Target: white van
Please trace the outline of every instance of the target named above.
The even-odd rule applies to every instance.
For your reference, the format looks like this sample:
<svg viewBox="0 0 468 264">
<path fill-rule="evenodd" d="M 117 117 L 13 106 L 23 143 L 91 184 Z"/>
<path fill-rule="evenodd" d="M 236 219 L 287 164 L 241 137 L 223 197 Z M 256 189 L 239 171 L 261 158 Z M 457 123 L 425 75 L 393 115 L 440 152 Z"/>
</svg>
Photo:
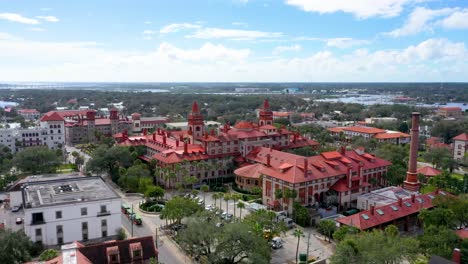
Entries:
<svg viewBox="0 0 468 264">
<path fill-rule="evenodd" d="M 286 218 L 283 220 L 286 226 L 291 229 L 292 228 L 294 227 L 294 223 L 293 219 L 289 218 Z"/>
</svg>

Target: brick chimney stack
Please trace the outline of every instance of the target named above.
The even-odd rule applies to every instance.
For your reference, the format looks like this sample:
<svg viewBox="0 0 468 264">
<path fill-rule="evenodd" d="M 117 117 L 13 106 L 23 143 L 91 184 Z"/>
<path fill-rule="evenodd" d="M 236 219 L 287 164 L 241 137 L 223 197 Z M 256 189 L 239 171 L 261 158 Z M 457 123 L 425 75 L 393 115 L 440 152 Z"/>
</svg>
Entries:
<svg viewBox="0 0 468 264">
<path fill-rule="evenodd" d="M 184 154 L 187 154 L 188 152 L 188 143 L 186 142 L 184 142 Z"/>
<path fill-rule="evenodd" d="M 462 263 L 461 262 L 461 253 L 460 249 L 456 248 L 453 251 L 452 257 L 452 261 L 458 264 Z"/>
<path fill-rule="evenodd" d="M 409 191 L 415 192 L 419 191 L 420 185 L 417 175 L 417 160 L 419 140 L 419 125 L 420 113 L 416 112 L 413 112 L 412 115 L 411 141 L 410 150 L 409 163 L 406 180 L 404 181 L 403 188 Z"/>
<path fill-rule="evenodd" d="M 370 214 L 373 215 L 374 215 L 375 211 L 375 205 L 370 205 Z"/>
<path fill-rule="evenodd" d="M 267 166 L 270 167 L 271 165 L 271 155 L 269 154 L 266 155 L 267 161 Z"/>
</svg>

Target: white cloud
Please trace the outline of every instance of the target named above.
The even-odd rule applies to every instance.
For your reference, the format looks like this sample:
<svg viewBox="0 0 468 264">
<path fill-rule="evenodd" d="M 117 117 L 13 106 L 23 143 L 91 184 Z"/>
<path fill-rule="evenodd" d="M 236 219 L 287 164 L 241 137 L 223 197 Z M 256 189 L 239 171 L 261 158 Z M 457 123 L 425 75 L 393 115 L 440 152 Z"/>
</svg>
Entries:
<svg viewBox="0 0 468 264">
<path fill-rule="evenodd" d="M 50 11 L 53 9 L 48 7 L 44 7 L 39 9 L 42 11 Z"/>
<path fill-rule="evenodd" d="M 440 25 L 445 28 L 452 29 L 468 29 L 468 9 L 465 9 L 454 12 L 451 15 L 440 21 L 439 22 Z"/>
<path fill-rule="evenodd" d="M 187 29 L 196 29 L 201 27 L 201 26 L 197 24 L 185 23 L 173 23 L 175 24 L 171 24 L 167 25 L 160 29 L 160 32 L 161 34 L 172 33 Z"/>
<path fill-rule="evenodd" d="M 25 24 L 29 24 L 33 25 L 36 24 L 40 24 L 40 23 L 37 19 L 29 18 L 23 16 L 19 14 L 11 13 L 0 13 L 0 19 L 7 20 L 13 22 L 21 23 Z"/>
<path fill-rule="evenodd" d="M 248 23 L 244 22 L 232 22 L 231 24 L 234 26 L 244 27 L 248 27 Z"/>
<path fill-rule="evenodd" d="M 286 0 L 286 4 L 297 7 L 308 12 L 328 13 L 341 12 L 350 13 L 359 18 L 363 19 L 371 17 L 393 17 L 399 15 L 405 6 L 414 3 L 420 2 L 423 0 Z"/>
<path fill-rule="evenodd" d="M 292 51 L 297 52 L 302 50 L 302 46 L 297 44 L 289 46 L 278 46 L 273 50 L 273 54 L 280 54 L 280 53 Z"/>
<path fill-rule="evenodd" d="M 57 17 L 53 16 L 36 16 L 36 18 L 49 22 L 55 22 L 53 23 L 59 22 L 59 19 Z"/>
<path fill-rule="evenodd" d="M 150 30 L 144 30 L 143 33 L 145 35 L 153 35 L 158 33 L 158 31 Z"/>
<path fill-rule="evenodd" d="M 269 32 L 249 30 L 232 29 L 214 28 L 201 28 L 190 35 L 186 36 L 187 38 L 210 39 L 223 39 L 221 38 L 236 40 L 249 40 L 261 38 L 278 38 L 283 36 L 283 34 L 279 32 Z"/>
<path fill-rule="evenodd" d="M 195 48 L 183 48 L 164 42 L 150 52 L 140 52 L 121 50 L 107 50 L 106 46 L 91 42 L 54 42 L 32 41 L 16 38 L 8 34 L 0 34 L 0 68 L 2 68 L 2 81 L 169 81 L 218 81 L 222 82 L 261 81 L 297 81 L 328 81 L 332 82 L 349 81 L 406 81 L 468 81 L 468 52 L 463 42 L 453 42 L 446 39 L 430 39 L 402 49 L 369 51 L 365 49 L 352 50 L 339 55 L 329 51 L 318 51 L 312 54 L 290 58 L 272 57 L 259 59 L 248 49 L 237 49 L 214 43 L 206 43 Z"/>
<path fill-rule="evenodd" d="M 40 32 L 42 32 L 46 30 L 44 28 L 36 27 L 31 27 L 33 28 L 28 28 L 29 31 Z"/>
<path fill-rule="evenodd" d="M 438 17 L 446 16 L 454 12 L 457 9 L 451 8 L 446 8 L 433 10 L 422 7 L 417 7 L 409 16 L 409 17 L 403 26 L 399 28 L 387 33 L 389 35 L 393 37 L 399 37 L 403 36 L 412 35 L 424 31 L 431 31 L 433 28 L 433 23 L 429 23 Z"/>
<path fill-rule="evenodd" d="M 371 43 L 371 41 L 367 40 L 359 39 L 355 39 L 347 37 L 329 38 L 307 37 L 302 36 L 304 37 L 298 37 L 293 40 L 298 41 L 318 41 L 323 42 L 329 47 L 333 47 L 343 49 L 350 48 L 356 46 L 360 46 L 367 45 Z"/>
<path fill-rule="evenodd" d="M 355 39 L 346 37 L 342 37 L 344 38 L 330 38 L 325 40 L 327 46 L 332 47 L 340 48 L 341 49 L 350 48 L 354 46 L 359 46 L 366 45 L 370 43 L 370 41 L 366 40 Z"/>
<path fill-rule="evenodd" d="M 150 21 L 146 21 L 143 23 L 148 25 L 153 23 Z"/>
</svg>

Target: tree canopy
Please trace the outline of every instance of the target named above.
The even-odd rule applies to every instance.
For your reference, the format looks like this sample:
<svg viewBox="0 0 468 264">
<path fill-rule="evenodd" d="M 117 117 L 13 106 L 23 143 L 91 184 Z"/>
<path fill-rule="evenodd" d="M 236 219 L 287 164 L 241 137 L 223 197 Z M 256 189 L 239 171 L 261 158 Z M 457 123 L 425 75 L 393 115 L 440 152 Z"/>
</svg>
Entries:
<svg viewBox="0 0 468 264">
<path fill-rule="evenodd" d="M 37 254 L 37 248 L 31 240 L 26 236 L 24 232 L 20 231 L 14 232 L 9 229 L 5 230 L 0 228 L 0 263 L 7 263 L 18 264 L 30 261 L 33 256 Z"/>
<path fill-rule="evenodd" d="M 26 148 L 17 153 L 13 159 L 13 164 L 20 170 L 24 172 L 30 172 L 34 174 L 39 173 L 48 173 L 55 172 L 56 167 L 59 165 L 62 157 L 58 157 L 56 152 L 52 150 L 49 150 L 47 146 L 35 146 Z"/>
</svg>

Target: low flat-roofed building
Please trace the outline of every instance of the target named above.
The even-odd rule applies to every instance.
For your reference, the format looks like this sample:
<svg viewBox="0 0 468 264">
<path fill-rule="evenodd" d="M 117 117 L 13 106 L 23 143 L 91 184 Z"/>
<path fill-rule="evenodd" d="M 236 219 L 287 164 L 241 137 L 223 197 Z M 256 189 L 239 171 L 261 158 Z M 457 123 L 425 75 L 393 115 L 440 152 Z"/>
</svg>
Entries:
<svg viewBox="0 0 468 264">
<path fill-rule="evenodd" d="M 456 118 L 463 117 L 462 108 L 458 107 L 442 107 L 438 109 L 437 114 L 444 117 L 449 118 L 451 117 Z"/>
<path fill-rule="evenodd" d="M 27 236 L 34 242 L 41 242 L 46 245 L 58 245 L 75 241 L 99 240 L 117 235 L 116 231 L 121 225 L 121 198 L 99 177 L 78 177 L 52 180 L 28 182 L 22 185 L 21 189 L 24 208 L 24 230 Z"/>
<path fill-rule="evenodd" d="M 384 188 L 375 190 L 358 196 L 357 201 L 357 208 L 361 210 L 369 210 L 371 205 L 374 205 L 376 208 L 393 203 L 397 201 L 399 197 L 405 199 L 410 197 L 412 193 L 400 187 L 391 186 Z"/>
</svg>

